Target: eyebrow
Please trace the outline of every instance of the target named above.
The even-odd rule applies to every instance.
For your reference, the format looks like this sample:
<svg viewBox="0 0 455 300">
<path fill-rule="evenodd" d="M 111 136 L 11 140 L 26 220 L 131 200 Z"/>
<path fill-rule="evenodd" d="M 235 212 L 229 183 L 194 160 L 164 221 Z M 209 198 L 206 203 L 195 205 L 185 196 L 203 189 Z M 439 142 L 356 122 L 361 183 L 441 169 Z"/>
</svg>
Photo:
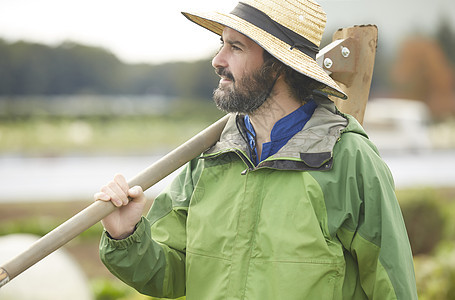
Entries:
<svg viewBox="0 0 455 300">
<path fill-rule="evenodd" d="M 223 37 L 220 37 L 221 44 L 222 43 L 226 43 L 232 46 L 235 45 L 242 47 L 246 47 L 247 46 L 243 43 L 237 40 L 224 40 Z"/>
</svg>

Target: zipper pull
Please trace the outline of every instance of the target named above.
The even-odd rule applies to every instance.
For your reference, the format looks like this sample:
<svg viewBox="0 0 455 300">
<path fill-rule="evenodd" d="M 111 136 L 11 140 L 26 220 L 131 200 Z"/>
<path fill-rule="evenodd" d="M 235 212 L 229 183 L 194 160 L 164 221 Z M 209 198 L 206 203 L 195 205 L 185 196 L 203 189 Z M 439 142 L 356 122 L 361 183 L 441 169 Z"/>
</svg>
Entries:
<svg viewBox="0 0 455 300">
<path fill-rule="evenodd" d="M 249 172 L 254 170 L 254 168 L 253 167 L 249 167 L 240 173 L 242 174 L 240 175 L 247 175 Z"/>
</svg>

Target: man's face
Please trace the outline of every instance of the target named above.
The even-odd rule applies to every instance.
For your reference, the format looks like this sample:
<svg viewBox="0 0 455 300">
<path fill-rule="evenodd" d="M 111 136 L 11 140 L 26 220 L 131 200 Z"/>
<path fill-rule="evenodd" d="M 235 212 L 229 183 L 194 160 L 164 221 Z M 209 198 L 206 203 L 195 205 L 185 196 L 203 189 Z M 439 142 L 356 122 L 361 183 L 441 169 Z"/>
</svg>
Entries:
<svg viewBox="0 0 455 300">
<path fill-rule="evenodd" d="M 221 48 L 217 54 L 212 60 L 212 64 L 218 74 L 221 78 L 218 88 L 214 91 L 214 100 L 218 108 L 227 112 L 252 113 L 262 105 L 268 97 L 274 81 L 271 71 L 263 71 L 263 49 L 253 41 L 244 35 L 232 29 L 226 27 L 223 32 L 221 40 L 222 44 Z"/>
</svg>

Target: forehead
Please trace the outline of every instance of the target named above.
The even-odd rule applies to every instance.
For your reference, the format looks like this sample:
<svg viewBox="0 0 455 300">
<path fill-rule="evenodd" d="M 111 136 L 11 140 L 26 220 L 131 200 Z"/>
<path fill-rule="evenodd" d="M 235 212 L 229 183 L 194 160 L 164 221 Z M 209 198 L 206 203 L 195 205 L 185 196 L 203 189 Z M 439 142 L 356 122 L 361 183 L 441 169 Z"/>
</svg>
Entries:
<svg viewBox="0 0 455 300">
<path fill-rule="evenodd" d="M 223 41 L 232 43 L 233 42 L 238 42 L 250 48 L 256 49 L 258 50 L 262 50 L 262 47 L 261 47 L 255 42 L 251 39 L 245 35 L 235 30 L 228 27 L 225 27 L 223 31 L 222 36 Z"/>
</svg>

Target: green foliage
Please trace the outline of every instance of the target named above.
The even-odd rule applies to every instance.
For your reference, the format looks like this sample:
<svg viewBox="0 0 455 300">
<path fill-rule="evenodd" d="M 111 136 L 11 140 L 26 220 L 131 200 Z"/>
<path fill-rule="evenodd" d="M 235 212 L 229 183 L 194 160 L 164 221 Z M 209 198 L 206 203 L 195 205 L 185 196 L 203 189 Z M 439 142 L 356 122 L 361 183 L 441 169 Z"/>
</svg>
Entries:
<svg viewBox="0 0 455 300">
<path fill-rule="evenodd" d="M 209 58 L 193 62 L 175 62 L 156 65 L 144 64 L 126 64 L 106 49 L 82 45 L 68 41 L 56 46 L 50 46 L 28 42 L 22 42 L 9 43 L 0 38 L 0 95 L 29 95 L 36 94 L 45 95 L 68 94 L 156 94 L 179 97 L 193 97 L 207 99 L 211 98 L 213 89 L 217 84 L 218 78 L 213 71 Z M 381 92 L 393 89 L 390 74 L 390 69 L 393 64 L 393 57 L 382 49 L 383 45 L 380 42 L 376 57 L 375 69 L 371 90 L 372 94 Z M 439 27 L 432 34 L 451 62 L 455 66 L 455 34 L 450 23 L 451 18 L 447 15 L 441 17 Z M 322 45 L 327 45 L 331 36 L 325 35 Z"/>
<path fill-rule="evenodd" d="M 426 300 L 455 300 L 455 239 L 455 189 L 417 188 L 397 191 L 397 196 L 399 200 L 408 229 L 411 243 L 417 238 L 420 242 L 424 236 L 431 247 L 419 244 L 425 250 L 414 256 L 415 270 L 419 299 Z M 45 205 L 34 206 L 27 204 L 22 205 L 16 204 L 14 208 L 4 204 L 0 209 L 0 235 L 15 233 L 34 233 L 40 235 L 46 234 L 74 214 L 73 210 L 78 211 L 87 204 L 81 204 L 76 208 L 71 209 L 66 205 L 53 203 Z M 157 300 L 159 299 L 142 295 L 117 279 L 109 277 L 91 279 L 92 289 L 97 300 Z M 89 241 L 97 246 L 102 227 L 97 224 L 78 237 L 79 241 Z M 432 239 L 431 235 L 438 235 L 437 243 Z M 178 300 L 185 300 L 184 296 Z"/>
<path fill-rule="evenodd" d="M 167 300 L 164 298 L 157 298 L 143 295 L 139 293 L 132 288 L 121 282 L 117 279 L 100 279 L 102 278 L 91 281 L 93 293 L 94 292 L 96 300 Z M 180 297 L 175 300 L 185 300 L 187 297 Z"/>
<path fill-rule="evenodd" d="M 168 63 L 159 65 L 137 64 L 125 64 L 109 51 L 102 48 L 85 46 L 71 42 L 65 42 L 55 47 L 39 44 L 24 42 L 18 42 L 9 44 L 0 38 L 0 95 L 38 95 L 76 94 L 156 94 L 168 96 L 210 98 L 213 90 L 217 83 L 217 78 L 208 59 L 189 63 Z"/>
<path fill-rule="evenodd" d="M 0 236 L 9 234 L 22 233 L 27 233 L 36 235 L 40 236 L 44 236 L 46 234 L 51 230 L 61 224 L 54 219 L 47 217 L 36 217 L 31 219 L 16 221 L 18 220 L 8 221 L 2 221 L 0 229 Z"/>
<path fill-rule="evenodd" d="M 442 209 L 441 205 L 443 201 L 442 197 L 435 190 L 429 189 L 419 190 L 409 190 L 398 195 L 403 215 L 410 241 L 412 250 L 414 255 L 421 254 L 427 254 L 431 252 L 442 239 L 445 225 L 445 219 L 442 213 Z"/>
<path fill-rule="evenodd" d="M 36 216 L 22 219 L 18 220 L 14 219 L 10 220 L 0 221 L 0 236 L 4 235 L 20 233 L 24 233 L 33 234 L 39 236 L 43 236 L 57 227 L 62 224 L 66 220 L 59 217 L 43 216 Z M 102 231 L 102 227 L 100 223 L 97 223 L 78 236 L 77 239 L 99 239 Z"/>
<path fill-rule="evenodd" d="M 416 281 L 419 299 L 424 300 L 455 300 L 455 194 L 453 189 L 418 188 L 398 191 L 397 196 L 400 202 L 414 255 Z"/>
<path fill-rule="evenodd" d="M 419 299 L 424 300 L 431 300 L 435 299 L 442 300 L 455 300 L 455 247 L 454 243 L 445 243 L 434 256 L 426 256 L 424 255 L 415 257 L 414 259 L 416 271 L 416 279 Z"/>
<path fill-rule="evenodd" d="M 165 152 L 176 147 L 221 117 L 223 113 L 217 110 L 213 104 L 200 101 L 184 100 L 180 101 L 174 101 L 169 113 L 162 115 L 125 116 L 98 116 L 76 117 L 34 116 L 0 118 L 0 153 L 20 153 L 32 155 L 60 155 L 68 153 L 83 153 L 92 154 L 103 153 L 103 155 L 128 153 L 133 154 L 145 154 L 149 155 L 155 152 Z"/>
<path fill-rule="evenodd" d="M 453 51 L 455 48 L 455 32 L 452 28 L 450 22 L 453 21 L 452 18 L 447 15 L 440 19 L 440 23 L 437 30 L 436 34 L 436 38 L 442 49 L 451 62 L 454 67 L 455 65 L 455 52 Z"/>
<path fill-rule="evenodd" d="M 132 298 L 133 293 L 134 295 L 134 290 L 122 283 L 117 280 L 96 279 L 91 282 L 92 289 L 95 295 L 95 300 L 108 300 L 131 299 L 138 299 L 136 298 Z"/>
</svg>

